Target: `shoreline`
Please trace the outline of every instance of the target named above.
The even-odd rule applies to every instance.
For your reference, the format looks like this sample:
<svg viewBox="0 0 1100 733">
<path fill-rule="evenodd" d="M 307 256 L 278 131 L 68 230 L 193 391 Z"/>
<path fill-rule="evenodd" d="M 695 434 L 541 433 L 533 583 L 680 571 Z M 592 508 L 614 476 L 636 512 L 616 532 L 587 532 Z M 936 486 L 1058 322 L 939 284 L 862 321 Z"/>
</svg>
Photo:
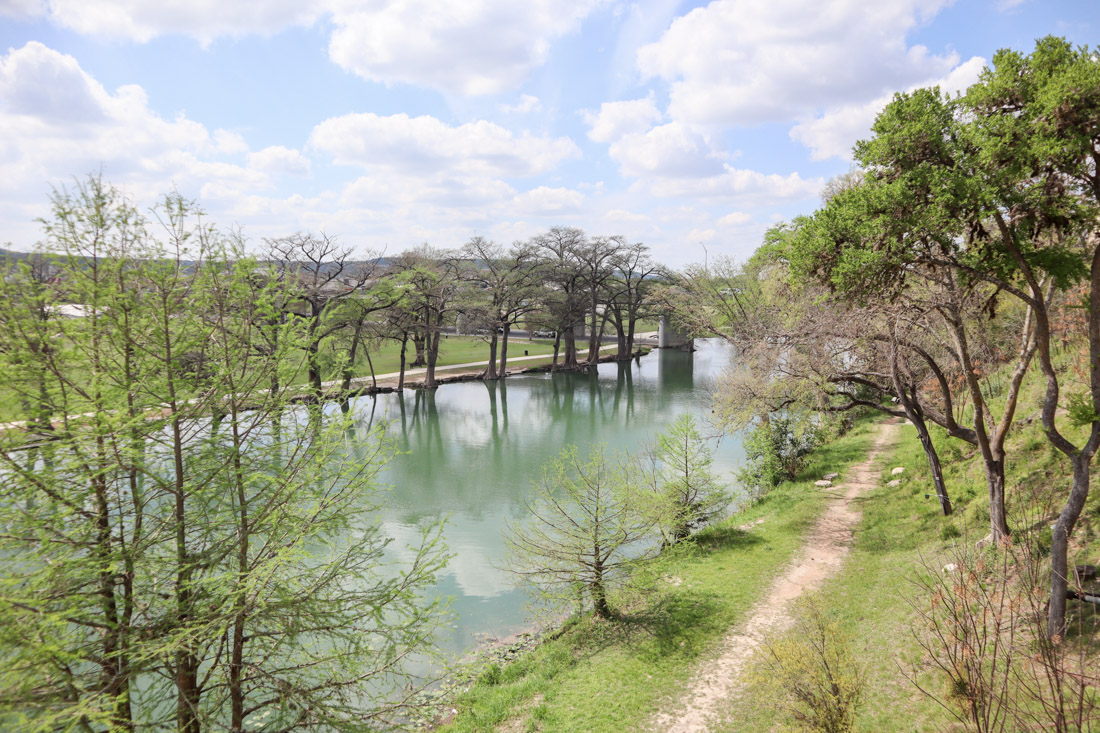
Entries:
<svg viewBox="0 0 1100 733">
<path fill-rule="evenodd" d="M 333 402 L 343 402 L 357 397 L 400 392 L 404 390 L 428 389 L 422 380 L 410 381 L 406 371 L 406 382 L 400 391 L 397 386 L 399 374 L 389 373 L 376 377 L 357 377 L 352 379 L 352 384 L 370 382 L 370 384 L 344 391 L 340 390 L 325 391 L 319 401 L 312 393 L 303 391 L 288 398 L 288 402 L 294 404 L 311 404 Z M 437 367 L 437 387 L 446 384 L 482 380 L 484 367 L 488 365 L 487 361 Z M 552 363 L 530 366 L 508 367 L 498 380 L 514 375 L 545 373 L 555 371 Z M 35 449 L 49 443 L 52 438 L 44 438 L 8 449 L 18 451 Z M 0 432 L 26 429 L 28 421 L 0 422 Z M 645 355 L 657 347 L 646 344 L 636 348 L 625 362 Z M 600 356 L 596 364 L 618 361 L 616 352 Z M 517 357 L 515 361 L 537 361 L 543 359 L 553 359 L 552 355 L 540 355 L 532 357 Z M 588 362 L 569 369 L 559 367 L 556 371 L 580 371 L 591 366 Z M 68 417 L 69 419 L 92 417 L 95 413 L 91 412 Z M 421 377 L 426 369 L 417 367 L 415 377 Z M 62 423 L 56 420 L 51 423 L 52 429 L 60 428 Z M 616 344 L 601 345 L 601 350 L 616 348 Z M 323 383 L 331 387 L 341 382 L 337 380 Z M 577 355 L 587 354 L 587 350 L 578 350 Z"/>
</svg>

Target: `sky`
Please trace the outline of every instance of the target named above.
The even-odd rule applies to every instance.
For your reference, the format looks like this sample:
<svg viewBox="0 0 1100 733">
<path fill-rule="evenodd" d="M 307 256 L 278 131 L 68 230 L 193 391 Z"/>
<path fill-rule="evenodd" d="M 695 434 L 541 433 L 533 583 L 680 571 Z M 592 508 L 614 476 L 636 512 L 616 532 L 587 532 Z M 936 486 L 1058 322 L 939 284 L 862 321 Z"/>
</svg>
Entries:
<svg viewBox="0 0 1100 733">
<path fill-rule="evenodd" d="M 0 243 L 25 251 L 39 241 L 52 192 L 96 172 L 145 209 L 173 190 L 197 202 L 213 224 L 240 231 L 257 251 L 266 237 L 321 231 L 362 252 L 398 252 L 425 242 L 440 248 L 458 247 L 475 235 L 510 244 L 559 225 L 646 243 L 659 261 L 675 267 L 724 255 L 743 260 L 756 248 L 768 226 L 817 209 L 824 182 L 851 169 L 851 150 L 895 92 L 933 85 L 964 91 L 1001 47 L 1030 52 L 1036 39 L 1049 33 L 1094 46 L 1100 26 L 1100 0 L 649 0 L 0 0 Z"/>
</svg>

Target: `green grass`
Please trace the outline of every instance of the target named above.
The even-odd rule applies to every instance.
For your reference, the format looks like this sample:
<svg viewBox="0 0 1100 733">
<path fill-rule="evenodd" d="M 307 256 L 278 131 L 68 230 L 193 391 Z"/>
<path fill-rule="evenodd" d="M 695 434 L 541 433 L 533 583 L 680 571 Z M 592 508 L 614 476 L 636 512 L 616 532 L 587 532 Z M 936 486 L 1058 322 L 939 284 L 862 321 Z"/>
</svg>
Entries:
<svg viewBox="0 0 1100 733">
<path fill-rule="evenodd" d="M 491 667 L 453 703 L 460 713 L 446 731 L 489 731 L 506 722 L 509 730 L 614 732 L 638 729 L 663 705 L 678 698 L 698 664 L 708 656 L 728 628 L 738 623 L 767 589 L 775 575 L 801 546 L 804 533 L 822 510 L 825 495 L 812 486 L 812 481 L 828 470 L 839 470 L 866 455 L 871 425 L 863 423 L 845 437 L 823 447 L 808 463 L 802 481 L 782 485 L 749 509 L 697 535 L 693 548 L 666 561 L 659 572 L 678 583 L 661 582 L 654 594 L 629 603 L 619 621 L 603 622 L 587 619 L 572 622 L 560 637 L 543 643 L 536 651 L 501 669 Z"/>
<path fill-rule="evenodd" d="M 440 350 L 437 362 L 437 369 L 456 364 L 484 361 L 489 360 L 489 347 L 487 342 L 479 338 L 444 334 L 440 341 Z M 400 345 L 392 342 L 387 342 L 371 351 L 370 356 L 376 375 L 397 372 L 400 368 Z M 545 340 L 533 340 L 509 338 L 509 363 L 514 358 L 523 357 L 526 350 L 531 356 L 540 355 L 553 355 L 553 342 Z M 365 355 L 359 355 L 353 370 L 355 377 L 370 377 L 370 369 Z M 406 352 L 407 368 L 415 357 L 415 349 L 410 341 Z M 305 373 L 303 368 L 295 379 L 296 383 L 305 383 Z M 336 379 L 340 376 L 330 369 L 326 371 L 325 379 Z M 499 360 L 500 350 L 498 341 L 497 359 Z M 526 365 L 532 362 L 519 362 Z M 336 360 L 330 356 L 330 361 Z"/>
<path fill-rule="evenodd" d="M 989 534 L 987 489 L 979 461 L 971 448 L 936 431 L 936 441 L 945 464 L 945 479 L 957 512 L 950 518 L 942 517 L 934 498 L 928 467 L 914 428 L 905 424 L 897 447 L 878 461 L 883 475 L 879 486 L 859 499 L 863 516 L 851 551 L 840 573 L 823 587 L 820 597 L 826 611 L 852 640 L 857 660 L 867 675 L 867 691 L 857 722 L 861 731 L 943 731 L 954 719 L 915 687 L 911 679 L 938 693 L 944 689 L 944 681 L 926 669 L 916 635 L 920 629 L 912 604 L 922 600 L 914 580 L 947 564 L 953 543 L 970 545 Z M 1010 521 L 1018 543 L 1038 515 L 1048 516 L 1068 491 L 1067 464 L 1048 447 L 1037 424 L 1018 427 L 1010 445 L 1007 481 Z M 786 721 L 776 705 L 751 692 L 725 709 L 723 731 L 771 730 Z M 1075 561 L 1096 563 L 1100 548 L 1096 529 L 1100 515 L 1100 496 L 1094 491 L 1075 537 Z M 901 486 L 895 488 L 884 485 L 893 466 L 905 466 Z M 1070 614 L 1096 614 L 1093 610 L 1078 603 Z"/>
</svg>

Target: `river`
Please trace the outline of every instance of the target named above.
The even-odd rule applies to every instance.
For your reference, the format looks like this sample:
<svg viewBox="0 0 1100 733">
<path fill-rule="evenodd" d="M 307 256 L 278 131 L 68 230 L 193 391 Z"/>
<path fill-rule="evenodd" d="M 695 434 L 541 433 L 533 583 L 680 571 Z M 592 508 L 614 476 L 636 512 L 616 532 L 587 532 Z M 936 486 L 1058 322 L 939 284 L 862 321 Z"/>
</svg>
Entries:
<svg viewBox="0 0 1100 733">
<path fill-rule="evenodd" d="M 526 594 L 513 586 L 511 576 L 500 568 L 505 556 L 501 535 L 507 520 L 523 519 L 533 480 L 546 462 L 557 456 L 566 444 L 575 444 L 583 450 L 594 443 L 605 443 L 611 452 L 635 452 L 682 414 L 691 413 L 705 420 L 710 416 L 714 388 L 731 355 L 729 347 L 716 340 L 698 340 L 695 353 L 659 349 L 627 363 L 605 363 L 590 371 L 517 375 L 500 381 L 451 383 L 433 391 L 421 390 L 359 398 L 353 406 L 364 427 L 382 421 L 401 450 L 382 476 L 393 492 L 382 519 L 384 532 L 394 539 L 395 558 L 400 558 L 400 548 L 417 540 L 422 526 L 446 516 L 445 541 L 453 557 L 432 592 L 451 598 L 455 619 L 439 643 L 445 652 L 459 655 L 487 636 L 503 638 L 529 625 Z M 732 485 L 743 454 L 735 435 L 712 439 L 715 473 Z M 717 432 L 706 422 L 700 423 L 707 434 Z"/>
</svg>

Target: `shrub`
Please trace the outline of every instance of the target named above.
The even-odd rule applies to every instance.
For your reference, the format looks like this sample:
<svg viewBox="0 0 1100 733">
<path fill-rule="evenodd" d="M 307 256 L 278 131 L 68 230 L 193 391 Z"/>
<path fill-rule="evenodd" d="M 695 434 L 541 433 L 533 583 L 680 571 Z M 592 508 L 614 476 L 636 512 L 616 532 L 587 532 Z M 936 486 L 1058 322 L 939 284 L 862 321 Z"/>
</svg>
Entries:
<svg viewBox="0 0 1100 733">
<path fill-rule="evenodd" d="M 759 683 L 772 691 L 776 699 L 801 729 L 822 733 L 847 733 L 855 728 L 855 718 L 866 684 L 865 676 L 850 650 L 850 640 L 835 621 L 829 619 L 817 599 L 811 598 L 802 606 L 802 612 L 791 630 L 764 647 L 763 664 L 756 672 Z"/>
<path fill-rule="evenodd" d="M 755 499 L 785 480 L 791 480 L 796 477 L 806 458 L 821 442 L 819 432 L 816 427 L 796 418 L 785 416 L 772 416 L 769 420 L 756 425 L 745 438 L 743 445 L 746 456 L 746 465 L 739 473 L 738 477 L 742 485 Z"/>
</svg>

